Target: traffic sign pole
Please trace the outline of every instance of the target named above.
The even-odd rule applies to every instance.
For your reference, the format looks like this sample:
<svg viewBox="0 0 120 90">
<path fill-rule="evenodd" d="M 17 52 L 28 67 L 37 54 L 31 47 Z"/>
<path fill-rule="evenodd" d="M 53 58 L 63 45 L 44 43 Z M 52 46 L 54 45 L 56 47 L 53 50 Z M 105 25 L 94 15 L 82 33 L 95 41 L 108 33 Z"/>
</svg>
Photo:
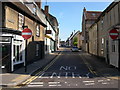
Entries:
<svg viewBox="0 0 120 90">
<path fill-rule="evenodd" d="M 118 43 L 118 50 L 119 58 L 118 61 L 119 59 L 118 64 L 118 69 L 120 72 L 120 34 L 119 32 Z"/>
<path fill-rule="evenodd" d="M 26 38 L 26 43 L 25 54 L 25 72 L 27 72 L 27 40 Z"/>
<path fill-rule="evenodd" d="M 27 39 L 29 39 L 32 35 L 32 31 L 30 29 L 26 28 L 22 31 L 22 36 L 26 41 L 25 56 L 25 72 L 27 72 Z"/>
</svg>

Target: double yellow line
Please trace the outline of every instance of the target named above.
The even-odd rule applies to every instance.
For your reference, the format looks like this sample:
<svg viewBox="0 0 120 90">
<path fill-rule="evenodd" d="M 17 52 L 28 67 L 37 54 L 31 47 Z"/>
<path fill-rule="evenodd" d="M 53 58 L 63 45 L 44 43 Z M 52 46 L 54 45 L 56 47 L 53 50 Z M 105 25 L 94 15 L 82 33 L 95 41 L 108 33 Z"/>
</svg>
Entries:
<svg viewBox="0 0 120 90">
<path fill-rule="evenodd" d="M 86 65 L 91 73 L 95 75 L 98 75 L 97 72 L 96 72 L 92 70 L 92 66 L 87 62 L 85 58 L 84 59 L 82 55 L 80 55 L 83 61 Z"/>
<path fill-rule="evenodd" d="M 35 76 L 33 76 L 21 84 L 13 88 L 21 88 L 23 86 L 27 85 L 33 81 L 34 80 L 38 78 L 40 74 L 41 74 L 46 71 L 56 62 L 59 57 L 60 57 L 61 53 L 55 58 L 55 59 L 50 62 L 50 64 L 49 64 L 42 70 L 35 74 Z"/>
</svg>

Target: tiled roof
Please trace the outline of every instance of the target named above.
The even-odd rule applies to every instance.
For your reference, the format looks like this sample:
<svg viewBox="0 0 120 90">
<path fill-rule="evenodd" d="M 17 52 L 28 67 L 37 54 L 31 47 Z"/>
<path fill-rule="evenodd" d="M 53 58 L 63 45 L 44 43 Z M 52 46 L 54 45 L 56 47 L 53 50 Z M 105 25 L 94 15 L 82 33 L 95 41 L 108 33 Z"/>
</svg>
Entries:
<svg viewBox="0 0 120 90">
<path fill-rule="evenodd" d="M 102 12 L 98 11 L 86 11 L 85 14 L 87 20 L 95 20 L 100 16 Z"/>
</svg>

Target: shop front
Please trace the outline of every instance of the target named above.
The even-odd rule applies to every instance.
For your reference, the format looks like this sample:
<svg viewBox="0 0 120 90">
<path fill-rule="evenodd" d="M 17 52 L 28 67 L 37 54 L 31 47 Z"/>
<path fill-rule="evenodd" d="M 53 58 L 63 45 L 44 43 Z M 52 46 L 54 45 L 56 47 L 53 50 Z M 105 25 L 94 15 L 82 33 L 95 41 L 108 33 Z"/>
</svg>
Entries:
<svg viewBox="0 0 120 90">
<path fill-rule="evenodd" d="M 1 61 L 0 59 L 1 64 L 1 68 L 3 73 L 6 72 L 12 72 L 14 71 L 16 66 L 22 64 L 20 65 L 25 65 L 25 41 L 22 37 L 20 33 L 20 31 L 11 30 L 7 29 L 8 30 L 4 30 L 8 32 L 2 32 L 2 34 L 0 36 L 0 43 L 2 47 L 0 49 L 0 53 L 2 56 Z"/>
</svg>

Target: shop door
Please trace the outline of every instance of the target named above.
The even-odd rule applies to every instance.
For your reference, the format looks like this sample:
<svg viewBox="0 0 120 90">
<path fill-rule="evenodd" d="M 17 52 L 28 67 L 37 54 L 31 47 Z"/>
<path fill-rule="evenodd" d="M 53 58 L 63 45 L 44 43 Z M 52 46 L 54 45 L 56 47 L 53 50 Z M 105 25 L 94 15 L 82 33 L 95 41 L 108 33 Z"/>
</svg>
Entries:
<svg viewBox="0 0 120 90">
<path fill-rule="evenodd" d="M 12 51 L 13 63 L 12 62 L 13 65 L 12 70 L 14 70 L 14 65 L 17 65 L 25 62 L 25 52 L 24 45 L 22 40 L 15 40 L 14 38 L 12 46 Z"/>
<path fill-rule="evenodd" d="M 11 37 L 0 37 L 0 45 L 1 45 L 0 49 L 0 53 L 1 57 L 0 60 L 0 64 L 2 72 L 3 73 L 10 72 L 11 70 Z"/>
</svg>

